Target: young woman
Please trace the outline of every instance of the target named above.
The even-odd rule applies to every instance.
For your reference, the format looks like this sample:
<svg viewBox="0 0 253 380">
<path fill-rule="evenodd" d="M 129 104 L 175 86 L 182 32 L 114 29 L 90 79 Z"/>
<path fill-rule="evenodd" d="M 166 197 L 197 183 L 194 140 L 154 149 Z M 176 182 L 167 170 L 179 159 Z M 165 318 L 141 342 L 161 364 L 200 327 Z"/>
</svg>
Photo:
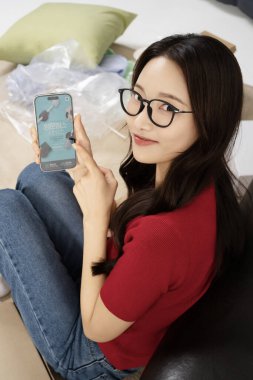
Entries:
<svg viewBox="0 0 253 380">
<path fill-rule="evenodd" d="M 144 51 L 135 66 L 131 89 L 119 89 L 122 108 L 125 112 L 131 139 L 130 152 L 119 170 L 128 188 L 127 199 L 116 207 L 114 200 L 117 183 L 111 171 L 98 166 L 92 156 L 91 147 L 79 116 L 75 117 L 76 150 L 79 164 L 72 171 L 72 178 L 65 172 L 43 173 L 37 164 L 31 164 L 21 173 L 15 190 L 1 190 L 0 195 L 0 270 L 12 290 L 12 296 L 38 349 L 52 367 L 67 379 L 120 379 L 146 365 L 168 327 L 206 292 L 213 280 L 241 255 L 243 243 L 239 209 L 232 179 L 226 160 L 237 132 L 242 106 L 242 78 L 240 69 L 234 56 L 220 41 L 209 37 L 190 34 L 171 36 L 153 44 Z M 33 147 L 39 164 L 39 149 L 36 133 L 33 129 Z M 108 228 L 113 236 L 108 237 Z"/>
</svg>

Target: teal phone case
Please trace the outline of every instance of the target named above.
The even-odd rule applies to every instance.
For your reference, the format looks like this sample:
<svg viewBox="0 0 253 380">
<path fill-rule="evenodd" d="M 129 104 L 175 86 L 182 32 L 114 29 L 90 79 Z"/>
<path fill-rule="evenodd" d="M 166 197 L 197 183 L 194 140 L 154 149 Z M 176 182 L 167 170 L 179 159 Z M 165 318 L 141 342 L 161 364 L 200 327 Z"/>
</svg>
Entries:
<svg viewBox="0 0 253 380">
<path fill-rule="evenodd" d="M 73 107 L 71 95 L 66 93 L 59 94 L 56 93 L 52 94 L 38 95 L 34 101 L 36 123 L 40 148 L 41 168 L 44 171 L 63 170 L 76 166 L 76 153 L 72 146 L 74 134 L 73 119 Z"/>
</svg>

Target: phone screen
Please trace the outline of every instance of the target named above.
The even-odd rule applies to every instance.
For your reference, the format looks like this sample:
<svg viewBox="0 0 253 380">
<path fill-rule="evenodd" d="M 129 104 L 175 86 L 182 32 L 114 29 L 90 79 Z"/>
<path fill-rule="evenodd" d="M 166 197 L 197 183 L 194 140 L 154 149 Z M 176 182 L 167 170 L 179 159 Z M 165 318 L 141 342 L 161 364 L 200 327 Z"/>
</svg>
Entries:
<svg viewBox="0 0 253 380">
<path fill-rule="evenodd" d="M 73 108 L 71 94 L 63 93 L 65 94 L 54 94 L 40 95 L 35 98 L 34 102 L 36 121 L 40 151 L 41 164 L 40 164 L 42 171 L 49 171 L 62 170 L 74 167 L 76 164 L 76 153 L 72 146 L 72 139 L 74 135 L 73 120 Z"/>
</svg>

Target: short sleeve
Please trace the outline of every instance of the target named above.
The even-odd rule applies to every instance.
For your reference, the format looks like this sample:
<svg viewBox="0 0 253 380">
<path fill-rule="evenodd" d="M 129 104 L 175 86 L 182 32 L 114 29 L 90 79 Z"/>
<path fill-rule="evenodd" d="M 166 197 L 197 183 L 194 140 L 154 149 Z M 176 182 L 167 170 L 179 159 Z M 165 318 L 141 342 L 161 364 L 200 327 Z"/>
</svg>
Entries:
<svg viewBox="0 0 253 380">
<path fill-rule="evenodd" d="M 140 216 L 130 222 L 127 228 L 124 241 L 123 254 L 120 258 L 103 285 L 100 295 L 106 307 L 116 316 L 126 321 L 135 321 L 157 302 L 162 295 L 168 292 L 168 288 L 171 286 L 183 276 L 182 268 L 185 266 L 182 262 L 185 250 L 182 235 L 176 231 L 170 223 L 162 221 L 158 215 Z"/>
</svg>

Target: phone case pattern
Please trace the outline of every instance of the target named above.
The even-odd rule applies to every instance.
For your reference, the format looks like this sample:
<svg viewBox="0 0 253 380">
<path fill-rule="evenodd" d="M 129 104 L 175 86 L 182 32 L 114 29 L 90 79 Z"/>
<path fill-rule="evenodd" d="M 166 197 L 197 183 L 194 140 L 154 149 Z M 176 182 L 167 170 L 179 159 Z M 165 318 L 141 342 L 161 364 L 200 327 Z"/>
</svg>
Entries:
<svg viewBox="0 0 253 380">
<path fill-rule="evenodd" d="M 36 120 L 41 151 L 41 168 L 46 171 L 57 170 L 61 170 L 75 166 L 75 157 L 76 159 L 75 151 L 72 147 L 72 143 L 74 135 L 73 130 L 73 113 L 72 100 L 70 94 L 50 94 L 46 95 L 43 95 L 36 97 L 34 102 L 35 108 Z"/>
</svg>

